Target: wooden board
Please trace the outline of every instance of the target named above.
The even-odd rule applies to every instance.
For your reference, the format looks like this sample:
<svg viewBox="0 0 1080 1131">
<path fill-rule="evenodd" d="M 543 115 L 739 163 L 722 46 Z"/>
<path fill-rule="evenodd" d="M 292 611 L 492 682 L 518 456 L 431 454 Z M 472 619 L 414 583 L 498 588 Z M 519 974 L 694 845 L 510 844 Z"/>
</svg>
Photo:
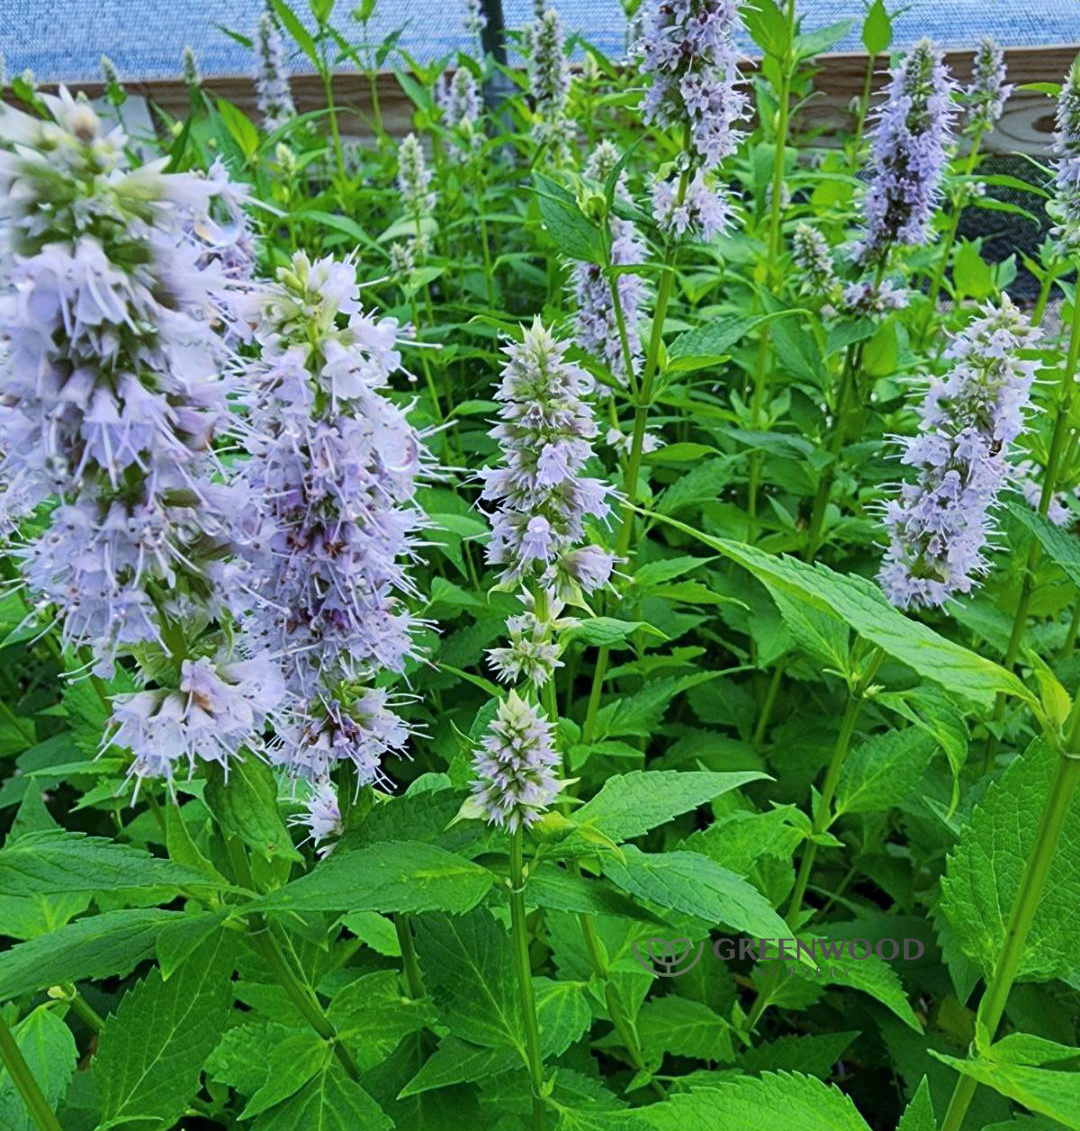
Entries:
<svg viewBox="0 0 1080 1131">
<path fill-rule="evenodd" d="M 818 58 L 814 98 L 799 112 L 797 127 L 824 131 L 821 140 L 827 143 L 829 135 L 852 128 L 851 100 L 861 95 L 868 58 L 862 54 L 833 54 Z M 1019 152 L 1047 157 L 1053 129 L 1053 101 L 1041 92 L 1014 91 L 998 128 L 983 140 L 986 150 L 1005 153 Z M 1009 80 L 1017 85 L 1034 82 L 1060 82 L 1078 51 L 1079 45 L 1009 49 L 1006 54 Z M 338 74 L 334 80 L 334 100 L 342 109 L 341 132 L 356 138 L 370 137 L 371 97 L 367 78 L 354 72 Z M 385 127 L 392 135 L 402 136 L 412 128 L 413 108 L 391 73 L 379 74 L 377 86 Z M 172 117 L 183 117 L 188 107 L 188 93 L 180 79 L 126 84 L 130 95 L 147 98 Z M 253 118 L 257 116 L 253 86 L 249 76 L 208 79 L 206 91 L 236 104 Z M 292 78 L 293 97 L 300 112 L 315 110 L 325 105 L 321 83 L 316 75 L 299 75 Z M 947 52 L 947 62 L 961 83 L 970 80 L 973 51 Z M 887 59 L 883 56 L 878 60 L 873 89 L 879 90 L 884 83 Z M 80 84 L 90 97 L 101 94 L 101 84 Z"/>
</svg>

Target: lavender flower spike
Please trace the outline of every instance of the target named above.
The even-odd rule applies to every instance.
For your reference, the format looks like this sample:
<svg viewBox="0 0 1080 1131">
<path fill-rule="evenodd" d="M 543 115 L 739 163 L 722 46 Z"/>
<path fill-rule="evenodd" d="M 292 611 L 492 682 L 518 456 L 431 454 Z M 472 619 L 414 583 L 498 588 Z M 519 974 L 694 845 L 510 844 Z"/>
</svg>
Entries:
<svg viewBox="0 0 1080 1131">
<path fill-rule="evenodd" d="M 285 61 L 283 39 L 272 15 L 267 11 L 262 14 L 258 22 L 255 38 L 257 63 L 255 75 L 258 108 L 266 131 L 272 132 L 288 122 L 295 114 Z"/>
<path fill-rule="evenodd" d="M 476 778 L 472 785 L 472 809 L 494 825 L 514 831 L 532 825 L 556 799 L 563 783 L 557 777 L 559 760 L 550 723 L 536 707 L 526 702 L 511 689 L 506 699 L 500 702 L 495 718 L 475 755 L 473 764 Z"/>
<path fill-rule="evenodd" d="M 487 25 L 487 17 L 483 10 L 481 0 L 465 0 L 465 13 L 463 21 L 464 29 L 470 36 L 479 55 L 483 56 L 483 49 L 482 34 Z"/>
<path fill-rule="evenodd" d="M 1005 83 L 1006 71 L 1003 49 L 990 37 L 986 35 L 980 42 L 974 59 L 972 82 L 963 92 L 964 114 L 964 132 L 973 136 L 992 129 L 1003 113 L 1004 104 L 1014 90 L 1013 86 Z"/>
<path fill-rule="evenodd" d="M 1080 249 L 1080 56 L 1078 56 L 1067 75 L 1058 100 L 1053 148 L 1057 158 L 1054 181 L 1055 199 L 1047 206 L 1057 224 L 1052 233 L 1057 239 L 1063 253 L 1070 254 Z"/>
<path fill-rule="evenodd" d="M 875 113 L 877 121 L 873 144 L 873 176 L 865 197 L 866 229 L 856 252 L 863 263 L 881 263 L 895 244 L 918 245 L 930 240 L 930 224 L 941 193 L 941 184 L 947 161 L 955 111 L 951 95 L 956 88 L 939 53 L 928 39 L 919 41 L 892 72 L 884 103 Z"/>
<path fill-rule="evenodd" d="M 481 472 L 484 483 L 482 498 L 498 505 L 492 519 L 492 539 L 487 550 L 488 561 L 503 566 L 502 581 L 512 583 L 541 571 L 541 581 L 550 588 L 558 582 L 558 562 L 584 538 L 586 517 L 603 518 L 609 513 L 610 487 L 602 481 L 581 475 L 582 469 L 592 454 L 592 442 L 598 427 L 584 398 L 592 391 L 592 380 L 584 370 L 563 358 L 569 343 L 556 340 L 537 318 L 521 341 L 506 348 L 509 357 L 496 398 L 504 403 L 499 415 L 503 421 L 489 433 L 499 441 L 504 464 Z M 585 573 L 586 591 L 594 590 L 600 571 Z"/>
<path fill-rule="evenodd" d="M 565 33 L 560 15 L 555 8 L 538 10 L 536 20 L 525 28 L 523 43 L 526 54 L 530 90 L 535 118 L 534 131 L 537 143 L 549 145 L 554 163 L 562 163 L 567 157 L 567 132 L 572 129 L 567 122 L 566 107 L 570 85 L 569 69 L 565 52 Z"/>
<path fill-rule="evenodd" d="M 414 133 L 409 133 L 401 142 L 398 153 L 398 170 L 397 183 L 406 216 L 417 220 L 430 214 L 435 209 L 436 195 L 430 188 L 433 173 L 427 168 L 425 156 L 420 142 Z"/>
<path fill-rule="evenodd" d="M 950 596 L 969 592 L 988 567 L 982 553 L 990 534 L 990 511 L 1009 474 L 1008 449 L 1022 429 L 1037 362 L 1019 359 L 1017 352 L 1035 343 L 1040 333 L 1004 296 L 999 308 L 989 304 L 982 308 L 982 316 L 957 335 L 945 354 L 955 363 L 945 382 L 933 381 L 920 408 L 921 434 L 904 441 L 906 448 L 900 462 L 919 471 L 915 482 L 902 485 L 900 498 L 886 504 L 885 523 L 890 539 L 878 580 L 891 602 L 903 608 L 940 605 Z"/>
<path fill-rule="evenodd" d="M 476 81 L 469 69 L 461 66 L 452 77 L 442 76 L 436 90 L 436 101 L 440 109 L 443 123 L 454 135 L 450 149 L 451 156 L 458 162 L 463 162 L 478 149 L 482 141 L 482 135 L 478 128 L 480 101 Z"/>
</svg>

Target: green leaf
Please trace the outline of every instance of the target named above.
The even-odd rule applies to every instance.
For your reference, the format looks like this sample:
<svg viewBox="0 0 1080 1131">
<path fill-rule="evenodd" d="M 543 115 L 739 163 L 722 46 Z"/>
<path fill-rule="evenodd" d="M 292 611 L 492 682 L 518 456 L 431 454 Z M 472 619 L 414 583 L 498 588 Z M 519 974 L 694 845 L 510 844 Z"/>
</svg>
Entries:
<svg viewBox="0 0 1080 1131">
<path fill-rule="evenodd" d="M 711 925 L 724 924 L 757 937 L 778 937 L 788 935 L 786 924 L 755 887 L 742 878 L 706 857 L 690 851 L 675 851 L 662 854 L 647 854 L 628 844 L 622 850 L 623 860 L 609 854 L 603 858 L 604 873 L 619 887 L 643 900 L 693 916 Z"/>
<path fill-rule="evenodd" d="M 849 642 L 849 629 L 842 619 L 829 612 L 808 605 L 798 600 L 792 599 L 779 589 L 772 589 L 772 595 L 783 620 L 796 644 L 808 655 L 842 676 L 846 676 L 850 669 Z"/>
<path fill-rule="evenodd" d="M 592 1013 L 585 992 L 585 983 L 562 980 L 557 981 L 544 977 L 533 977 L 533 984 L 543 1057 L 560 1056 L 586 1032 L 592 1022 Z"/>
<path fill-rule="evenodd" d="M 1080 1053 L 1080 1049 L 1028 1033 L 1017 1032 L 1008 1035 L 995 1043 L 983 1052 L 983 1058 L 1001 1063 L 1040 1066 L 1059 1061 L 1075 1059 Z"/>
<path fill-rule="evenodd" d="M 928 1081 L 924 1075 L 915 1094 L 906 1108 L 897 1127 L 897 1131 L 938 1131 L 933 1109 Z"/>
<path fill-rule="evenodd" d="M 668 1102 L 638 1110 L 659 1131 L 792 1131 L 868 1131 L 868 1125 L 845 1094 L 812 1076 L 780 1072 L 719 1082 L 714 1086 L 685 1095 L 673 1095 Z"/>
<path fill-rule="evenodd" d="M 424 915 L 415 921 L 416 945 L 427 988 L 434 998 L 441 1019 L 454 1035 L 476 1044 L 493 1048 L 511 1047 L 523 1054 L 520 1002 L 516 986 L 512 952 L 509 936 L 486 910 L 478 908 L 456 919 L 441 915 Z"/>
<path fill-rule="evenodd" d="M 597 733 L 601 736 L 621 736 L 630 735 L 650 737 L 659 725 L 672 699 L 681 692 L 719 677 L 720 673 L 707 671 L 676 678 L 665 678 L 652 680 L 632 695 L 606 704 L 597 714 Z"/>
<path fill-rule="evenodd" d="M 1075 536 L 1055 525 L 1025 504 L 1011 502 L 1006 506 L 1011 515 L 1029 529 L 1038 539 L 1047 555 L 1055 561 L 1065 572 L 1074 585 L 1080 586 L 1080 547 Z"/>
<path fill-rule="evenodd" d="M 595 646 L 612 647 L 623 643 L 629 648 L 628 638 L 638 631 L 642 631 L 650 635 L 663 638 L 665 634 L 654 626 L 643 621 L 625 620 L 602 616 L 581 621 L 561 636 L 566 643 L 572 642 Z"/>
<path fill-rule="evenodd" d="M 233 1000 L 228 988 L 233 968 L 229 938 L 222 932 L 208 941 L 165 983 L 156 969 L 124 995 L 116 1012 L 107 1020 L 92 1067 L 101 1101 L 102 1129 L 123 1125 L 133 1131 L 169 1128 L 179 1119 L 192 1096 L 199 1090 L 201 1068 L 221 1037 Z"/>
<path fill-rule="evenodd" d="M 399 841 L 375 844 L 350 851 L 336 852 L 318 863 L 310 873 L 249 905 L 254 909 L 275 912 L 314 911 L 339 911 L 418 912 L 440 910 L 458 915 L 476 906 L 484 897 L 494 881 L 493 873 L 438 846 L 417 841 Z"/>
<path fill-rule="evenodd" d="M 708 1006 L 700 1002 L 672 995 L 647 1000 L 639 1013 L 637 1025 L 643 1052 L 648 1062 L 659 1065 L 665 1053 L 731 1064 L 734 1057 L 731 1026 Z"/>
<path fill-rule="evenodd" d="M 242 1119 L 252 1118 L 294 1095 L 311 1080 L 326 1069 L 332 1051 L 331 1046 L 311 1030 L 291 1034 L 269 1048 L 267 1055 L 267 1069 L 264 1082 L 253 1095 L 238 1117 Z"/>
<path fill-rule="evenodd" d="M 665 515 L 716 500 L 720 493 L 732 479 L 737 462 L 736 457 L 723 457 L 701 461 L 685 475 L 681 476 L 661 493 L 656 505 L 659 512 Z"/>
<path fill-rule="evenodd" d="M 296 15 L 284 0 L 269 0 L 276 15 L 286 30 L 318 71 L 321 63 L 315 41 Z"/>
<path fill-rule="evenodd" d="M 240 109 L 231 103 L 219 98 L 216 103 L 218 112 L 228 131 L 239 147 L 245 158 L 250 161 L 255 155 L 258 149 L 260 140 L 259 133 L 255 126 Z"/>
<path fill-rule="evenodd" d="M 1025 865 L 1033 849 L 1059 755 L 1038 740 L 1008 766 L 998 780 L 990 783 L 964 828 L 942 878 L 942 909 L 962 950 L 989 974 L 995 965 L 1004 943 L 1009 918 L 1020 888 Z M 1080 856 L 1066 848 L 1080 843 L 1080 807 L 1072 806 L 1040 900 L 1017 971 L 1018 980 L 1044 981 L 1073 974 L 1080 949 L 1080 921 L 1075 912 L 1080 903 Z"/>
<path fill-rule="evenodd" d="M 153 954 L 155 938 L 164 925 L 184 918 L 184 913 L 150 908 L 109 911 L 69 923 L 48 935 L 28 940 L 0 954 L 0 1000 L 68 981 L 128 974 L 135 965 Z"/>
<path fill-rule="evenodd" d="M 221 880 L 215 886 L 206 874 L 151 855 L 143 850 L 99 837 L 64 831 L 44 831 L 25 834 L 10 842 L 0 853 L 0 894 L 16 896 L 49 895 L 64 893 L 93 893 L 97 891 L 121 891 L 146 887 L 227 886 Z"/>
<path fill-rule="evenodd" d="M 841 575 L 820 564 L 809 565 L 787 556 L 774 556 L 747 544 L 715 538 L 677 520 L 664 517 L 666 523 L 693 536 L 742 565 L 770 589 L 801 599 L 816 609 L 835 612 L 859 634 L 928 679 L 982 705 L 991 706 L 998 693 L 1012 694 L 1030 703 L 1033 697 L 1018 678 L 996 663 L 937 634 L 927 626 L 904 616 L 884 598 L 875 583 L 856 575 Z"/>
<path fill-rule="evenodd" d="M 995 1090 L 1035 1112 L 1047 1116 L 1073 1131 L 1080 1131 L 1080 1073 L 998 1063 L 980 1060 L 964 1060 L 945 1055 L 930 1048 L 930 1054 L 960 1072 Z"/>
<path fill-rule="evenodd" d="M 961 240 L 953 261 L 953 278 L 959 294 L 977 299 L 984 299 L 992 295 L 995 291 L 994 281 L 989 267 L 982 258 L 975 243 L 967 240 Z"/>
<path fill-rule="evenodd" d="M 888 48 L 892 40 L 892 21 L 885 7 L 883 0 L 874 0 L 867 11 L 862 30 L 862 42 L 869 54 L 873 56 L 879 54 Z"/>
<path fill-rule="evenodd" d="M 680 334 L 671 344 L 668 350 L 669 369 L 679 372 L 685 371 L 692 367 L 688 363 L 695 361 L 710 363 L 728 356 L 732 348 L 758 325 L 791 312 L 785 311 L 778 314 L 729 318 L 710 322 L 703 326 Z"/>
<path fill-rule="evenodd" d="M 936 743 L 930 735 L 920 728 L 913 727 L 902 730 L 892 730 L 872 737 L 851 750 L 844 761 L 837 790 L 836 813 L 864 813 L 886 810 L 904 800 L 919 783 L 936 750 Z"/>
<path fill-rule="evenodd" d="M 452 1036 L 446 1036 L 416 1074 L 399 1093 L 400 1098 L 464 1082 L 475 1082 L 521 1067 L 521 1056 L 517 1050 L 506 1048 L 491 1048 L 475 1045 Z"/>
<path fill-rule="evenodd" d="M 215 764 L 211 765 L 205 793 L 206 803 L 219 822 L 226 836 L 234 836 L 268 860 L 281 859 L 300 862 L 304 859 L 294 846 L 278 805 L 276 784 L 273 773 L 267 764 L 253 757 L 234 761 L 230 764 L 227 781 L 223 768 Z"/>
<path fill-rule="evenodd" d="M 331 1063 L 292 1097 L 260 1116 L 252 1126 L 252 1131 L 367 1131 L 393 1131 L 393 1124 L 371 1096 L 358 1084 L 352 1081 L 335 1061 Z"/>
<path fill-rule="evenodd" d="M 600 262 L 599 238 L 598 229 L 581 211 L 572 193 L 551 179 L 538 173 L 533 173 L 533 190 L 536 195 L 541 216 L 549 235 L 561 254 L 595 264 Z"/>
<path fill-rule="evenodd" d="M 663 771 L 634 771 L 608 778 L 598 793 L 576 812 L 574 819 L 577 826 L 589 825 L 618 842 L 638 836 L 680 814 L 696 808 L 749 782 L 768 776 L 753 771 L 721 773 L 667 770 Z"/>
<path fill-rule="evenodd" d="M 760 1072 L 768 1070 L 783 1070 L 824 1077 L 830 1075 L 834 1066 L 844 1051 L 860 1033 L 851 1031 L 801 1036 L 788 1035 L 741 1051 L 737 1058 L 738 1065 L 746 1071 Z"/>
<path fill-rule="evenodd" d="M 429 999 L 412 999 L 401 992 L 397 970 L 380 970 L 361 976 L 334 995 L 326 1011 L 340 1037 L 354 1047 L 362 1069 L 367 1069 L 385 1060 L 404 1037 L 434 1024 L 436 1020 L 435 1011 Z"/>
<path fill-rule="evenodd" d="M 799 57 L 808 58 L 828 52 L 846 37 L 856 23 L 854 18 L 842 20 L 811 32 L 797 36 L 796 47 Z"/>
<path fill-rule="evenodd" d="M 777 59 L 784 59 L 790 42 L 790 27 L 783 11 L 775 0 L 762 0 L 743 12 L 743 20 L 753 40 L 768 54 Z"/>
<path fill-rule="evenodd" d="M 50 1108 L 55 1110 L 65 1094 L 74 1075 L 78 1058 L 78 1050 L 69 1028 L 47 1004 L 35 1009 L 12 1029 L 16 1044 Z M 32 1119 L 12 1079 L 0 1063 L 0 1125 L 7 1131 L 35 1131 L 37 1124 Z"/>
</svg>

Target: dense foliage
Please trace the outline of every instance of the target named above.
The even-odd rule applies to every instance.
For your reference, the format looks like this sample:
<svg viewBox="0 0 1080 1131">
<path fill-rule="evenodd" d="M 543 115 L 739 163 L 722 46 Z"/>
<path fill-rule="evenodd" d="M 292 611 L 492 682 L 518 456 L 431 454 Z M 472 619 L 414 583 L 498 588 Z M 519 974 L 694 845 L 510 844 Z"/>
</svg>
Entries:
<svg viewBox="0 0 1080 1131">
<path fill-rule="evenodd" d="M 388 1131 L 1041 1130 L 1080 1127 L 1080 809 L 1080 543 L 1080 307 L 1073 288 L 1080 227 L 1080 69 L 1038 88 L 1058 105 L 1054 146 L 1023 181 L 979 173 L 985 142 L 1011 93 L 1000 48 L 984 42 L 963 82 L 926 40 L 890 57 L 890 16 L 875 0 L 862 27 L 868 81 L 844 136 L 805 133 L 817 57 L 849 33 L 849 23 L 805 33 L 792 1 L 664 0 L 639 12 L 640 42 L 619 62 L 567 37 L 557 9 L 543 5 L 514 42 L 524 66 L 465 56 L 421 65 L 394 38 L 371 43 L 372 0 L 339 21 L 332 0 L 273 1 L 250 38 L 259 120 L 217 96 L 185 53 L 190 114 L 142 129 L 111 63 L 100 105 L 15 78 L 0 118 L 0 566 L 0 931 L 0 1125 L 6 1131 L 205 1129 Z M 1008 232 L 1047 220 L 1040 257 L 991 262 L 959 231 L 963 211 L 979 208 Z M 412 117 L 407 137 L 383 129 L 379 71 L 394 73 Z M 323 78 L 326 106 L 298 113 L 288 71 L 294 59 Z M 333 72 L 345 67 L 371 80 L 364 110 L 334 103 Z M 1040 288 L 1026 308 L 1005 293 L 1022 268 Z M 753 65 L 736 48 L 741 23 L 761 53 Z"/>
</svg>

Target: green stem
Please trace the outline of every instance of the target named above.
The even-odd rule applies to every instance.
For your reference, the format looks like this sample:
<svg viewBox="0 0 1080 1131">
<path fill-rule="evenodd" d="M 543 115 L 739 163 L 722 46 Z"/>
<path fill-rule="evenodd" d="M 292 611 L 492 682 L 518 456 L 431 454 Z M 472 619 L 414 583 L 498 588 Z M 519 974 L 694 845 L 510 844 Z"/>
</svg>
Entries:
<svg viewBox="0 0 1080 1131">
<path fill-rule="evenodd" d="M 1055 274 L 1052 265 L 1046 267 L 1040 286 L 1040 289 L 1035 307 L 1033 311 L 1031 321 L 1034 326 L 1040 326 L 1046 309 L 1055 278 Z"/>
<path fill-rule="evenodd" d="M 24 1102 L 27 1109 L 40 1131 L 64 1131 L 43 1094 L 14 1037 L 4 1018 L 0 1014 L 0 1057 Z"/>
<path fill-rule="evenodd" d="M 403 972 L 410 997 L 417 1001 L 425 996 L 423 983 L 412 934 L 410 915 L 399 913 L 394 916 L 394 923 L 402 959 Z"/>
<path fill-rule="evenodd" d="M 543 1131 L 545 1102 L 543 1097 L 544 1075 L 539 1031 L 528 948 L 523 857 L 523 830 L 519 827 L 510 834 L 510 912 L 514 958 L 525 1030 L 525 1049 L 532 1090 L 532 1117 L 533 1131 Z"/>
<path fill-rule="evenodd" d="M 1057 847 L 1080 777 L 1080 757 L 1076 750 L 1080 733 L 1080 696 L 1073 707 L 1066 747 L 1061 753 L 1039 825 L 1035 843 L 1026 864 L 1006 931 L 1003 949 L 995 965 L 978 1011 L 978 1016 L 992 1042 L 1002 1019 L 1010 992 L 1018 973 L 1028 935 L 1040 903 Z M 972 1077 L 964 1075 L 957 1081 L 941 1131 L 960 1131 L 978 1084 Z"/>
<path fill-rule="evenodd" d="M 868 110 L 869 106 L 876 56 L 872 55 L 868 57 L 861 99 L 860 99 L 856 130 L 853 145 L 851 170 L 854 174 L 858 170 L 859 158 Z"/>
</svg>

